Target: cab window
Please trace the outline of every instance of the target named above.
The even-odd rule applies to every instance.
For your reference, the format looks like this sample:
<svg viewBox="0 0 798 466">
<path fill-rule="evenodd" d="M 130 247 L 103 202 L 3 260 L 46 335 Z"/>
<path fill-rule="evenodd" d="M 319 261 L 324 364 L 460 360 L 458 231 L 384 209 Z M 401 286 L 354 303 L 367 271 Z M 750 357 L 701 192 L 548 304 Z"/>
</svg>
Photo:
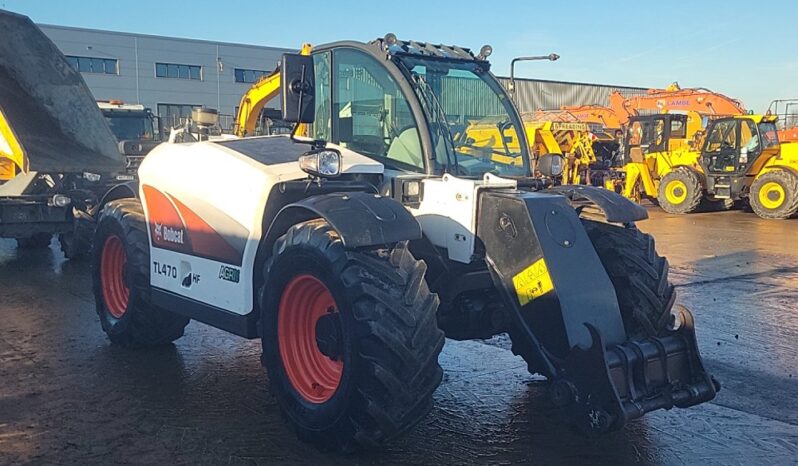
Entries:
<svg viewBox="0 0 798 466">
<path fill-rule="evenodd" d="M 767 149 L 772 147 L 776 147 L 779 145 L 779 141 L 777 133 L 777 129 L 775 124 L 771 122 L 763 122 L 759 124 L 759 133 L 762 139 L 762 149 Z"/>
<path fill-rule="evenodd" d="M 409 104 L 398 85 L 382 64 L 369 55 L 353 49 L 337 49 L 333 54 L 334 79 L 331 118 L 332 140 L 342 146 L 362 154 L 373 157 L 389 165 L 416 171 L 423 171 L 424 164 L 418 130 Z"/>
<path fill-rule="evenodd" d="M 761 147 L 761 145 L 757 131 L 756 126 L 752 120 L 743 120 L 741 125 L 740 138 L 740 148 L 745 148 L 750 155 L 759 151 Z"/>
<path fill-rule="evenodd" d="M 713 128 L 707 139 L 705 148 L 706 152 L 719 152 L 723 150 L 734 150 L 737 146 L 737 130 L 736 132 L 737 123 L 737 119 L 731 119 L 718 122 Z"/>
<path fill-rule="evenodd" d="M 670 134 L 670 138 L 677 138 L 682 139 L 687 137 L 686 130 L 686 120 L 678 119 L 672 119 L 670 123 L 671 123 Z"/>
</svg>

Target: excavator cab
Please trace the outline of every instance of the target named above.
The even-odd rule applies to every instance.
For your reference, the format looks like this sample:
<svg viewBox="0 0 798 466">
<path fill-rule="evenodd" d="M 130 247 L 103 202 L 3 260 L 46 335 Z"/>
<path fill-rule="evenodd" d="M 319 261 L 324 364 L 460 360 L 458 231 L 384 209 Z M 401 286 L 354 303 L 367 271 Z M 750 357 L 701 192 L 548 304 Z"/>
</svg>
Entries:
<svg viewBox="0 0 798 466">
<path fill-rule="evenodd" d="M 707 190 L 716 197 L 735 199 L 739 197 L 750 183 L 746 178 L 748 174 L 757 175 L 768 158 L 779 153 L 779 141 L 774 117 L 747 115 L 715 120 L 710 124 L 701 153 L 700 162 L 707 179 Z"/>
</svg>

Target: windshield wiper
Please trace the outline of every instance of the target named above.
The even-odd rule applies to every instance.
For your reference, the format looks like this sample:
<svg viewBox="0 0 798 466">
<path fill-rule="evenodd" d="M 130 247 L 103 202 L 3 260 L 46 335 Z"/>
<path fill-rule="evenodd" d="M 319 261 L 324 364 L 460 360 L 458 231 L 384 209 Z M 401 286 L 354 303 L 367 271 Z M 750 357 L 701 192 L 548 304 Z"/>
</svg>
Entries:
<svg viewBox="0 0 798 466">
<path fill-rule="evenodd" d="M 421 75 L 414 73 L 417 82 L 429 110 L 430 117 L 437 117 L 438 122 L 435 122 L 436 129 L 439 135 L 446 141 L 445 145 L 447 165 L 454 166 L 455 174 L 458 172 L 458 163 L 454 140 L 450 130 L 444 109 L 431 87 Z"/>
</svg>

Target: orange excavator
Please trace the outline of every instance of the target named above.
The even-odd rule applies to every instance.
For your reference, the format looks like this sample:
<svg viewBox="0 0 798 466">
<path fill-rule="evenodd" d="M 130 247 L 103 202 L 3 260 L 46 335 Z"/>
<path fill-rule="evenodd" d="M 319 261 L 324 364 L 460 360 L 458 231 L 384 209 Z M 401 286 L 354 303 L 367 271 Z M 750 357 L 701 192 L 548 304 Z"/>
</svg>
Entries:
<svg viewBox="0 0 798 466">
<path fill-rule="evenodd" d="M 675 82 L 664 89 L 649 89 L 645 95 L 626 97 L 615 90 L 609 97 L 610 109 L 616 113 L 621 125 L 625 125 L 630 117 L 643 114 L 660 113 L 685 113 L 691 111 L 703 116 L 733 116 L 747 113 L 742 103 L 738 100 L 704 88 L 682 88 Z"/>
<path fill-rule="evenodd" d="M 628 122 L 629 118 L 643 114 L 662 113 L 681 113 L 694 112 L 702 116 L 728 116 L 741 115 L 747 113 L 742 103 L 738 100 L 704 88 L 682 88 L 675 82 L 664 89 L 649 89 L 645 95 L 627 97 L 617 91 L 613 91 L 609 96 L 609 106 L 594 105 L 572 106 L 565 106 L 560 109 L 570 112 L 580 121 L 590 124 L 600 124 L 610 130 L 620 129 Z"/>
</svg>

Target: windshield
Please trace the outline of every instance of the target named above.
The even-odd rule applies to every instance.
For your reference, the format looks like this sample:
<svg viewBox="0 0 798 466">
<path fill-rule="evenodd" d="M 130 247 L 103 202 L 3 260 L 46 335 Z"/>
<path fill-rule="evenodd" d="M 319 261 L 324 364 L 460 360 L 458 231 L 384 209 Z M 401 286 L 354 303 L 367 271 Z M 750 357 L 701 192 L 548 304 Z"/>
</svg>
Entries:
<svg viewBox="0 0 798 466">
<path fill-rule="evenodd" d="M 759 124 L 759 131 L 761 135 L 763 142 L 763 149 L 767 149 L 773 147 L 778 146 L 779 142 L 777 134 L 777 128 L 775 124 L 771 122 L 763 122 Z"/>
<path fill-rule="evenodd" d="M 145 115 L 140 114 L 136 115 L 106 114 L 106 119 L 112 132 L 118 141 L 129 140 L 135 140 L 139 139 L 150 140 L 154 139 L 154 131 L 152 119 Z"/>
<path fill-rule="evenodd" d="M 488 172 L 501 176 L 525 176 L 528 172 L 526 157 L 518 136 L 520 123 L 512 114 L 512 104 L 498 83 L 477 63 L 454 63 L 435 60 L 405 59 L 414 78 L 431 127 L 436 163 L 440 169 L 463 176 L 480 176 Z"/>
</svg>

